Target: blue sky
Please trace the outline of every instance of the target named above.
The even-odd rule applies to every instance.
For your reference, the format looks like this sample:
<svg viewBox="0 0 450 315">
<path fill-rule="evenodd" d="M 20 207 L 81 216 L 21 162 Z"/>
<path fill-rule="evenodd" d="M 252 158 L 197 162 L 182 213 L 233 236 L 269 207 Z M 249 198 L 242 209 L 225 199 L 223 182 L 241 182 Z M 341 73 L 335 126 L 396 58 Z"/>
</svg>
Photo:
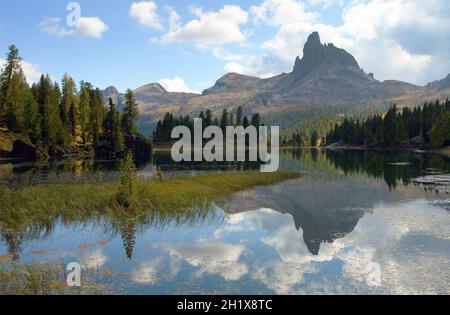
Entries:
<svg viewBox="0 0 450 315">
<path fill-rule="evenodd" d="M 76 26 L 67 26 L 66 19 L 71 12 L 66 10 L 69 0 L 12 1 L 2 0 L 0 7 L 0 58 L 4 58 L 8 45 L 13 43 L 20 48 L 27 76 L 31 82 L 42 72 L 48 73 L 58 81 L 66 71 L 78 81 L 86 80 L 101 88 L 114 85 L 121 90 L 138 87 L 148 83 L 159 82 L 172 91 L 200 91 L 210 86 L 226 72 L 236 72 L 263 77 L 291 71 L 295 57 L 302 54 L 302 47 L 308 35 L 317 30 L 324 42 L 332 42 L 353 54 L 367 72 L 374 72 L 377 79 L 398 79 L 420 84 L 445 77 L 450 71 L 450 45 L 448 39 L 450 32 L 449 1 L 441 0 L 255 0 L 248 1 L 214 0 L 194 1 L 190 0 L 172 1 L 79 0 L 81 18 Z"/>
</svg>

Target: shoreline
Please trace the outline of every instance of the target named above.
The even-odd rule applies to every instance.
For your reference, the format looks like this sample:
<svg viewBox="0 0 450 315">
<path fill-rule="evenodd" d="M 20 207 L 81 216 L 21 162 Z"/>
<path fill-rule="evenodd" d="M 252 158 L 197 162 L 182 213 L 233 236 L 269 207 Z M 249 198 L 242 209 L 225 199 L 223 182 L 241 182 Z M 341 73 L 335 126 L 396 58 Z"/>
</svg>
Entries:
<svg viewBox="0 0 450 315">
<path fill-rule="evenodd" d="M 410 152 L 424 154 L 439 154 L 446 157 L 450 158 L 450 147 L 447 147 L 435 150 L 426 149 L 422 149 L 418 147 L 410 147 L 406 148 L 398 147 L 367 147 L 347 145 L 328 145 L 330 146 L 319 147 L 321 148 L 331 150 L 354 150 L 365 151 L 388 152 Z"/>
</svg>

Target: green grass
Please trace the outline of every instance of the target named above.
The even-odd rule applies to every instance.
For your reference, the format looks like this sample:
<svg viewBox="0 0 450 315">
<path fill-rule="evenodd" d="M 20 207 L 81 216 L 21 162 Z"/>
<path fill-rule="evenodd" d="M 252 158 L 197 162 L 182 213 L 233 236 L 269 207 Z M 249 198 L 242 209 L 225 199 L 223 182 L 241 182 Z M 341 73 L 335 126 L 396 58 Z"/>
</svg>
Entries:
<svg viewBox="0 0 450 315">
<path fill-rule="evenodd" d="M 0 295 L 97 295 L 108 294 L 111 288 L 105 285 L 98 284 L 94 279 L 108 282 L 112 275 L 110 271 L 84 271 L 82 281 L 82 287 L 68 287 L 66 281 L 68 273 L 64 268 L 63 264 L 59 263 L 40 263 L 24 264 L 0 263 Z"/>
<path fill-rule="evenodd" d="M 194 222 L 199 219 L 203 219 L 209 215 L 212 202 L 218 199 L 246 189 L 258 186 L 268 186 L 286 180 L 298 178 L 300 174 L 291 172 L 264 173 L 254 172 L 243 172 L 239 173 L 226 173 L 189 177 L 172 178 L 162 182 L 156 181 L 138 181 L 135 186 L 135 191 L 131 207 L 127 209 L 121 207 L 116 200 L 116 194 L 119 188 L 119 183 L 111 182 L 105 182 L 53 184 L 30 186 L 14 189 L 0 186 L 0 229 L 16 230 L 26 228 L 27 234 L 35 232 L 40 234 L 43 230 L 50 231 L 57 222 L 68 223 L 87 222 L 106 218 L 111 222 L 115 218 L 120 222 L 129 217 L 139 217 L 144 222 L 149 224 L 155 222 L 162 223 L 174 220 L 181 222 Z"/>
</svg>

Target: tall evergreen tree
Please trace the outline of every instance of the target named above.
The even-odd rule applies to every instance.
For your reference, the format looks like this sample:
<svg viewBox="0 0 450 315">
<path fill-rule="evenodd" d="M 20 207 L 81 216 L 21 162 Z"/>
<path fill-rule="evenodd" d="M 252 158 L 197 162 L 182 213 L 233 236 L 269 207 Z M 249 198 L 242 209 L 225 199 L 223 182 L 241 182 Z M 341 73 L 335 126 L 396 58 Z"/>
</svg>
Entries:
<svg viewBox="0 0 450 315">
<path fill-rule="evenodd" d="M 62 96 L 60 108 L 60 113 L 62 122 L 64 127 L 63 131 L 68 140 L 69 143 L 73 141 L 76 137 L 79 130 L 78 127 L 80 113 L 79 112 L 79 108 L 75 81 L 67 74 L 65 74 L 62 81 Z"/>
<path fill-rule="evenodd" d="M 81 128 L 82 133 L 81 138 L 82 136 L 83 143 L 88 143 L 90 134 L 89 133 L 89 129 L 91 117 L 91 107 L 90 103 L 91 99 L 91 95 L 93 90 L 92 84 L 82 81 L 80 84 L 80 101 L 79 105 L 80 109 L 80 119 L 79 123 Z"/>
<path fill-rule="evenodd" d="M 43 144 L 49 145 L 52 144 L 63 144 L 64 136 L 61 132 L 62 128 L 62 124 L 60 115 L 59 106 L 61 94 L 58 84 L 53 85 L 49 76 L 41 75 L 40 82 L 33 86 L 33 92 L 38 103 L 39 113 L 41 117 L 41 137 Z"/>
<path fill-rule="evenodd" d="M 243 120 L 242 122 L 243 118 L 243 110 L 242 106 L 239 106 L 237 110 L 235 125 L 238 126 L 242 126 Z"/>
<path fill-rule="evenodd" d="M 104 122 L 104 132 L 106 140 L 110 148 L 115 152 L 119 152 L 123 150 L 124 143 L 123 136 L 121 128 L 121 114 L 117 107 L 111 98 L 109 98 L 109 109 L 106 115 Z"/>
<path fill-rule="evenodd" d="M 243 124 L 242 124 L 245 129 L 250 126 L 250 123 L 247 116 L 245 116 L 243 120 Z"/>
<path fill-rule="evenodd" d="M 311 136 L 311 138 L 310 143 L 312 147 L 316 147 L 318 145 L 319 137 L 318 132 L 315 130 L 314 130 Z"/>
<path fill-rule="evenodd" d="M 42 138 L 41 133 L 41 123 L 42 119 L 41 115 L 39 111 L 39 106 L 30 88 L 27 85 L 24 91 L 25 102 L 24 121 L 24 132 L 26 136 L 32 143 L 36 144 L 40 143 Z"/>
<path fill-rule="evenodd" d="M 225 107 L 222 112 L 220 123 L 220 126 L 223 132 L 227 131 L 226 130 L 226 127 L 230 125 L 229 120 L 229 114 L 227 109 Z"/>
<path fill-rule="evenodd" d="M 205 116 L 204 127 L 206 128 L 212 125 L 213 123 L 213 115 L 211 110 L 209 109 L 208 109 L 205 114 Z"/>
<path fill-rule="evenodd" d="M 100 142 L 101 135 L 103 134 L 103 124 L 105 113 L 105 109 L 103 105 L 103 99 L 101 91 L 97 87 L 91 94 L 90 108 L 91 114 L 89 130 L 90 138 L 91 138 L 90 142 L 94 143 L 94 146 L 98 146 Z"/>
<path fill-rule="evenodd" d="M 15 45 L 11 45 L 8 52 L 5 65 L 0 74 L 0 126 L 6 124 L 4 120 L 7 112 L 8 112 L 7 105 L 10 100 L 8 99 L 13 78 L 14 74 L 21 70 L 21 58 L 19 54 L 19 51 Z"/>
<path fill-rule="evenodd" d="M 252 117 L 251 121 L 251 125 L 257 128 L 258 129 L 261 125 L 262 124 L 260 115 L 259 113 L 255 113 Z"/>
<path fill-rule="evenodd" d="M 8 88 L 8 96 L 5 102 L 5 117 L 6 125 L 9 129 L 14 131 L 18 133 L 22 133 L 24 126 L 24 118 L 26 102 L 26 95 L 29 89 L 28 83 L 26 81 L 25 77 L 21 68 L 13 74 L 10 82 Z"/>
<path fill-rule="evenodd" d="M 131 136 L 136 134 L 138 130 L 137 125 L 137 120 L 139 112 L 138 111 L 138 105 L 135 99 L 133 92 L 129 89 L 128 89 L 125 96 L 125 104 L 124 113 L 122 119 L 123 130 L 126 135 Z"/>
<path fill-rule="evenodd" d="M 447 110 L 435 123 L 431 130 L 431 143 L 433 148 L 436 149 L 450 145 L 450 110 Z"/>
</svg>

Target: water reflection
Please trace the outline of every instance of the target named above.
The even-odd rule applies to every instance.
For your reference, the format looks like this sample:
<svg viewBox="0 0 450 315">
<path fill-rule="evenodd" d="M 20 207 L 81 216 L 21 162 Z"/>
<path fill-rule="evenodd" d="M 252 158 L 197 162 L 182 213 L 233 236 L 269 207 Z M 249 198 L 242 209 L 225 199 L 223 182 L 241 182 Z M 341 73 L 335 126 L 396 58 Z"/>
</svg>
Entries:
<svg viewBox="0 0 450 315">
<path fill-rule="evenodd" d="M 19 212 L 7 220 L 0 220 L 0 256 L 10 255 L 15 262 L 56 261 L 78 261 L 87 269 L 112 269 L 112 277 L 108 281 L 117 285 L 115 293 L 160 294 L 182 294 L 227 293 L 238 294 L 361 293 L 394 293 L 403 294 L 428 293 L 449 294 L 450 278 L 450 200 L 448 195 L 450 164 L 448 159 L 434 155 L 304 150 L 282 151 L 282 169 L 302 171 L 304 177 L 269 187 L 260 187 L 239 193 L 204 207 L 194 207 L 184 212 L 170 213 L 123 214 L 101 213 L 79 216 L 67 214 L 57 216 L 22 218 Z M 34 166 L 0 165 L 0 176 L 7 183 L 18 187 L 31 177 L 35 183 L 52 181 L 55 177 L 61 180 L 92 180 L 89 176 L 114 179 L 115 166 L 108 163 L 83 163 L 40 166 L 37 170 Z M 253 166 L 235 165 L 231 167 L 191 165 L 175 165 L 165 156 L 155 156 L 152 163 L 140 167 L 140 176 L 151 177 L 159 165 L 168 176 L 182 172 L 194 175 L 206 171 L 236 170 Z M 381 266 L 381 286 L 368 286 L 367 279 L 371 262 Z"/>
<path fill-rule="evenodd" d="M 20 260 L 20 255 L 23 250 L 23 243 L 44 242 L 58 234 L 61 228 L 75 230 L 79 233 L 97 231 L 108 238 L 114 238 L 120 236 L 126 258 L 132 260 L 137 236 L 145 234 L 149 230 L 164 231 L 173 227 L 183 226 L 184 228 L 208 225 L 219 224 L 223 219 L 223 212 L 212 204 L 204 204 L 184 211 L 165 213 L 167 212 L 151 212 L 137 214 L 130 212 L 110 212 L 86 214 L 78 212 L 57 214 L 53 213 L 41 213 L 32 218 L 21 216 L 20 211 L 10 216 L 0 215 L 0 234 L 8 254 L 15 261 Z M 89 248 L 88 243 L 83 243 L 81 247 Z"/>
<path fill-rule="evenodd" d="M 426 154 L 407 152 L 372 151 L 346 150 L 342 151 L 330 150 L 321 151 L 316 149 L 306 150 L 286 150 L 281 153 L 285 160 L 285 168 L 299 168 L 310 171 L 319 172 L 327 174 L 334 173 L 346 175 L 362 174 L 374 178 L 379 178 L 384 180 L 390 190 L 394 190 L 400 185 L 421 184 L 413 180 L 421 176 L 439 173 L 446 174 L 450 174 L 450 159 L 440 155 L 432 154 Z M 423 187 L 433 190 L 435 181 L 431 180 Z"/>
</svg>

